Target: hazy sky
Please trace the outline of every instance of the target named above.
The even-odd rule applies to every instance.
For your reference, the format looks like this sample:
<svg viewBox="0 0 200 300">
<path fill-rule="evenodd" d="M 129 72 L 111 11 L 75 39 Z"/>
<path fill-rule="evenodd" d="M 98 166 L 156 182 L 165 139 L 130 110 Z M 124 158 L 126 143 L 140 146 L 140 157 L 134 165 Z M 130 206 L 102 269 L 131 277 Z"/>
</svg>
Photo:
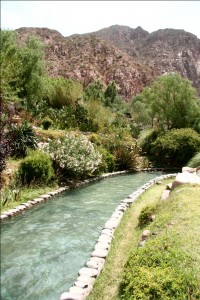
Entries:
<svg viewBox="0 0 200 300">
<path fill-rule="evenodd" d="M 150 32 L 160 29 L 168 28 L 183 29 L 197 35 L 200 39 L 200 1 L 7 1 L 1 0 L 1 29 L 16 29 L 22 27 L 45 27 L 59 31 L 62 35 L 67 36 L 77 33 L 89 33 L 113 25 L 125 25 L 134 28 L 140 26 L 144 29 Z"/>
</svg>

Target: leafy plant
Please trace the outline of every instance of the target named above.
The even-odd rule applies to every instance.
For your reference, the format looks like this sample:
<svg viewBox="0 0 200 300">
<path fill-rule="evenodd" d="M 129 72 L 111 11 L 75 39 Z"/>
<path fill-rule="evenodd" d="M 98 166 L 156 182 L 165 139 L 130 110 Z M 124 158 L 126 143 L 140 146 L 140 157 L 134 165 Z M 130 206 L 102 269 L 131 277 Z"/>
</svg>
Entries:
<svg viewBox="0 0 200 300">
<path fill-rule="evenodd" d="M 33 150 L 29 152 L 29 156 L 28 156 L 23 160 L 21 162 L 19 166 L 18 172 L 18 176 L 21 184 L 24 185 L 34 185 L 36 184 L 41 185 L 45 185 L 52 182 L 55 178 L 54 172 L 51 159 L 50 158 L 47 154 L 40 151 L 39 150 L 35 151 L 33 151 Z"/>
<path fill-rule="evenodd" d="M 12 125 L 11 130 L 10 128 L 9 134 L 12 134 L 13 138 L 13 148 L 12 155 L 16 157 L 16 158 L 25 157 L 27 154 L 28 148 L 35 149 L 37 148 L 37 137 L 31 125 L 26 122 L 28 121 L 24 120 L 20 125 L 16 126 L 17 125 Z"/>
<path fill-rule="evenodd" d="M 116 171 L 116 160 L 114 156 L 107 150 L 101 147 L 99 147 L 97 148 L 99 152 L 102 156 L 102 161 L 100 167 L 98 169 L 99 172 L 104 173 L 111 172 L 109 173 Z"/>
<path fill-rule="evenodd" d="M 122 144 L 118 146 L 117 147 L 114 151 L 113 153 L 116 159 L 116 163 L 118 171 L 119 170 L 136 170 L 138 169 L 139 161 L 141 150 L 139 146 L 138 147 L 137 142 L 132 142 L 131 144 L 127 143 Z"/>
<path fill-rule="evenodd" d="M 12 202 L 16 202 L 20 200 L 21 192 L 22 191 L 18 188 L 16 189 L 5 189 L 0 192 L 1 204 L 2 207 L 7 206 Z"/>
</svg>

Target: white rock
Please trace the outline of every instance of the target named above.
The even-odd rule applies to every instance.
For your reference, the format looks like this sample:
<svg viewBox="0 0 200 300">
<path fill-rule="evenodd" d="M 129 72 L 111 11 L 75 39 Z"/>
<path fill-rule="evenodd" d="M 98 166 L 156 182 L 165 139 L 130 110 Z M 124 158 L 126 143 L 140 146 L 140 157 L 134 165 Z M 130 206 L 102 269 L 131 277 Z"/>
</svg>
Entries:
<svg viewBox="0 0 200 300">
<path fill-rule="evenodd" d="M 91 277 L 96 277 L 98 275 L 98 271 L 94 269 L 90 268 L 88 268 L 84 267 L 80 269 L 78 273 L 80 276 L 83 275 L 87 275 Z"/>
<path fill-rule="evenodd" d="M 164 190 L 161 196 L 161 200 L 164 201 L 168 199 L 169 198 L 170 190 L 166 189 L 167 190 Z"/>
<path fill-rule="evenodd" d="M 68 292 L 64 292 L 64 294 L 63 292 L 60 298 L 60 300 L 82 300 L 85 298 L 81 295 L 73 294 Z"/>
<path fill-rule="evenodd" d="M 92 252 L 92 256 L 100 257 L 101 258 L 105 258 L 108 254 L 108 250 L 96 250 Z"/>
</svg>

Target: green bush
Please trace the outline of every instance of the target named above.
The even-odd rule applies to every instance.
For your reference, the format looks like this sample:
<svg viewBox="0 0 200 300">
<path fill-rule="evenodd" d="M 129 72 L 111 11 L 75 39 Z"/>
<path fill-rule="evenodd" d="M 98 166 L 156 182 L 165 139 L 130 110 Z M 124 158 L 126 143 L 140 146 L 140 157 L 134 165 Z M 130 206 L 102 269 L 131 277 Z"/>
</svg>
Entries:
<svg viewBox="0 0 200 300">
<path fill-rule="evenodd" d="M 18 126 L 12 126 L 9 132 L 13 139 L 13 143 L 12 156 L 17 157 L 15 158 L 25 157 L 29 148 L 32 149 L 36 149 L 37 147 L 37 142 L 38 140 L 36 135 L 31 125 L 27 123 L 26 119 L 23 123 Z"/>
<path fill-rule="evenodd" d="M 163 167 L 181 167 L 187 164 L 192 157 L 195 153 L 199 152 L 200 148 L 200 135 L 194 130 L 190 128 L 183 128 L 179 129 L 173 129 L 166 132 L 155 130 L 150 131 L 146 136 L 140 143 L 140 145 L 142 148 L 142 152 L 145 153 L 154 166 Z"/>
<path fill-rule="evenodd" d="M 42 121 L 41 123 L 43 127 L 43 129 L 48 130 L 50 126 L 51 126 L 53 122 L 52 121 L 49 117 L 45 117 Z"/>
<path fill-rule="evenodd" d="M 152 142 L 152 147 L 154 154 L 156 158 L 156 162 L 163 166 L 180 167 L 184 166 L 192 157 L 196 153 L 200 150 L 200 136 L 197 132 L 190 128 L 184 128 L 180 129 L 175 129 L 166 132 L 164 136 L 159 136 L 153 144 Z"/>
<path fill-rule="evenodd" d="M 115 171 L 116 170 L 116 166 L 115 157 L 107 150 L 103 148 L 99 147 L 97 148 L 99 152 L 102 156 L 102 162 L 99 168 L 98 167 L 98 172 L 103 173 L 111 172 L 109 173 L 111 173 Z"/>
<path fill-rule="evenodd" d="M 54 172 L 51 160 L 49 156 L 49 155 L 40 151 L 30 151 L 30 155 L 23 159 L 19 165 L 18 174 L 21 185 L 32 185 L 36 184 L 41 185 L 45 185 L 51 183 L 55 178 Z"/>
<path fill-rule="evenodd" d="M 196 168 L 200 166 L 200 152 L 199 152 L 195 154 L 189 161 L 187 165 L 189 167 Z"/>
<path fill-rule="evenodd" d="M 152 299 L 161 300 L 200 299 L 198 281 L 195 275 L 190 268 L 190 259 L 187 254 L 178 250 L 175 241 L 173 242 L 171 238 L 165 237 L 157 237 L 147 242 L 143 248 L 139 247 L 134 250 L 133 251 L 126 264 L 124 269 L 122 281 L 120 285 L 120 299 L 127 300 L 137 300 Z"/>
<path fill-rule="evenodd" d="M 144 207 L 141 212 L 139 216 L 139 224 L 137 224 L 141 227 L 145 226 L 152 222 L 152 217 L 155 213 L 156 211 L 156 207 L 154 206 L 147 205 L 149 206 Z"/>
</svg>

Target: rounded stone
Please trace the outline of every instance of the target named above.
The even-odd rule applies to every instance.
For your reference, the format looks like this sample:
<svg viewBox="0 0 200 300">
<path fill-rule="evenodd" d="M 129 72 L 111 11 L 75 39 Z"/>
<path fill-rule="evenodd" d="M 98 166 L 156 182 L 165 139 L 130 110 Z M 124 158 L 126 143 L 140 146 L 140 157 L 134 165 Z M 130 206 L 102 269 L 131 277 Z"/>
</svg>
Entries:
<svg viewBox="0 0 200 300">
<path fill-rule="evenodd" d="M 109 229 L 103 229 L 101 232 L 101 233 L 110 237 L 114 236 L 113 235 L 113 230 Z"/>
<path fill-rule="evenodd" d="M 69 292 L 73 294 L 84 295 L 85 292 L 84 289 L 76 286 L 72 286 L 69 290 Z"/>
<path fill-rule="evenodd" d="M 84 299 L 82 295 L 74 294 L 68 292 L 64 292 L 64 294 L 63 292 L 60 298 L 60 300 L 82 300 Z"/>
<path fill-rule="evenodd" d="M 108 250 L 96 250 L 92 252 L 92 256 L 94 256 L 98 257 L 103 258 L 107 257 L 108 253 Z"/>
<path fill-rule="evenodd" d="M 98 242 L 102 242 L 111 243 L 111 241 L 112 237 L 110 237 L 104 234 L 100 235 L 100 237 L 98 238 Z"/>
<path fill-rule="evenodd" d="M 83 282 L 84 283 L 88 285 L 93 285 L 95 281 L 95 278 L 93 277 L 91 277 L 87 275 L 80 275 L 79 277 L 78 275 L 77 281 Z"/>
<path fill-rule="evenodd" d="M 91 277 L 96 277 L 98 275 L 98 271 L 95 269 L 84 267 L 80 269 L 78 273 L 80 275 L 87 275 Z"/>
<path fill-rule="evenodd" d="M 95 244 L 95 250 L 108 250 L 110 248 L 110 244 L 107 242 L 99 242 Z"/>
</svg>

